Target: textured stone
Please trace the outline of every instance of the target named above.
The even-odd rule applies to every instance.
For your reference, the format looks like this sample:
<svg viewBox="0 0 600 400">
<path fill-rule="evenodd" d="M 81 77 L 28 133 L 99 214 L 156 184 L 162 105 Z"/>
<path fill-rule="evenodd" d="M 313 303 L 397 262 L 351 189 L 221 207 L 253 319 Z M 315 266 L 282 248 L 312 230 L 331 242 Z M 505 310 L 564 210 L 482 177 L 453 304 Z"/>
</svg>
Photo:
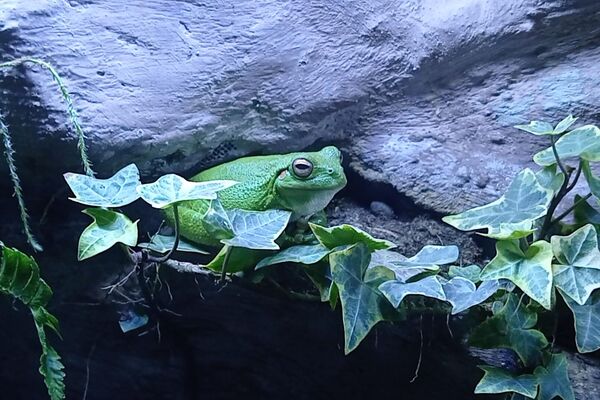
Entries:
<svg viewBox="0 0 600 400">
<path fill-rule="evenodd" d="M 543 146 L 542 140 L 513 130 L 510 126 L 536 118 L 556 121 L 570 111 L 591 124 L 596 116 L 600 30 L 600 4 L 593 0 L 544 1 L 532 0 L 452 0 L 440 5 L 439 1 L 239 1 L 234 3 L 183 1 L 178 2 L 97 0 L 4 0 L 0 12 L 0 48 L 4 59 L 26 55 L 42 57 L 57 66 L 71 90 L 89 139 L 96 168 L 108 174 L 129 161 L 138 163 L 145 174 L 192 171 L 242 154 L 296 150 L 318 142 L 346 141 L 352 167 L 369 179 L 387 182 L 421 206 L 440 212 L 454 211 L 496 197 L 516 171 L 530 162 L 530 153 Z M 3 94 L 0 105 L 16 133 L 23 173 L 52 174 L 78 168 L 73 135 L 66 130 L 64 110 L 55 87 L 42 72 L 19 72 L 4 78 L 0 83 Z"/>
</svg>

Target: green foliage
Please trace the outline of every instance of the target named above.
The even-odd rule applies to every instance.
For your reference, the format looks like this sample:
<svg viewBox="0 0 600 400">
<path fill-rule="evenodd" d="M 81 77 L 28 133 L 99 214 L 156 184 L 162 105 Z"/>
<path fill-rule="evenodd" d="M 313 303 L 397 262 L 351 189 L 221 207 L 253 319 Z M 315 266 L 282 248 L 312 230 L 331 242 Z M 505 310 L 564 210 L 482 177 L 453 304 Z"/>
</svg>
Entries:
<svg viewBox="0 0 600 400">
<path fill-rule="evenodd" d="M 528 168 L 519 173 L 508 188 L 506 194 L 490 204 L 474 208 L 457 215 L 444 217 L 443 221 L 458 229 L 465 230 L 487 229 L 487 236 L 499 239 L 515 239 L 527 236 L 532 232 L 533 221 L 546 214 L 553 194 L 551 190 L 546 188 L 539 183 L 534 173 Z"/>
<path fill-rule="evenodd" d="M 123 214 L 109 210 L 100 208 L 89 208 L 82 211 L 86 214 L 92 217 L 94 221 L 83 231 L 80 237 L 78 247 L 78 260 L 84 260 L 107 250 L 119 242 L 129 246 L 136 246 L 138 239 L 137 221 L 133 223 L 128 217 Z"/>
<path fill-rule="evenodd" d="M 34 321 L 42 349 L 42 354 L 40 358 L 40 373 L 43 377 L 48 390 L 49 397 L 53 400 L 65 399 L 64 368 L 57 353 L 48 342 L 45 327 L 49 328 L 59 334 L 58 320 L 51 314 L 45 308 L 50 299 L 52 292 L 50 288 L 40 276 L 39 268 L 34 259 L 15 249 L 8 248 L 0 243 L 1 252 L 0 265 L 0 293 L 8 294 L 19 300 L 30 308 Z"/>
<path fill-rule="evenodd" d="M 136 188 L 141 185 L 139 171 L 133 163 L 123 168 L 108 179 L 98 179 L 91 176 L 72 173 L 68 173 L 64 174 L 64 178 L 75 195 L 71 200 L 90 206 L 113 208 L 125 206 L 137 200 L 140 196 Z"/>
<path fill-rule="evenodd" d="M 156 208 L 165 208 L 181 201 L 205 199 L 209 200 L 216 199 L 218 191 L 228 188 L 236 184 L 237 182 L 228 180 L 199 182 L 191 182 L 174 174 L 169 174 L 161 177 L 153 183 L 140 185 L 137 190 L 144 201 Z"/>
<path fill-rule="evenodd" d="M 150 242 L 146 243 L 139 243 L 137 247 L 148 249 L 158 253 L 167 253 L 174 247 L 176 240 L 176 236 L 171 236 L 156 234 L 151 238 Z M 184 240 L 179 239 L 176 251 L 192 253 L 205 254 L 209 254 L 208 252 L 203 250 L 199 248 L 195 245 Z"/>
<path fill-rule="evenodd" d="M 494 393 L 513 392 L 514 396 L 549 400 L 557 396 L 563 399 L 573 399 L 573 393 L 568 379 L 564 355 L 550 353 L 547 349 L 548 341 L 542 332 L 536 328 L 539 313 L 544 312 L 536 303 L 551 311 L 555 305 L 556 293 L 560 294 L 574 315 L 577 347 L 580 352 L 588 352 L 600 349 L 600 276 L 600 251 L 598 245 L 598 228 L 600 224 L 600 214 L 586 199 L 600 196 L 600 179 L 594 175 L 591 163 L 600 161 L 600 129 L 590 124 L 568 131 L 577 119 L 569 116 L 554 127 L 549 123 L 535 121 L 517 128 L 536 135 L 549 135 L 550 147 L 536 154 L 533 161 L 544 168 L 535 173 L 528 169 L 521 172 L 510 185 L 505 195 L 492 203 L 443 219 L 460 230 L 488 229 L 487 236 L 497 239 L 495 259 L 488 263 L 477 277 L 486 282 L 510 280 L 518 287 L 511 293 L 506 295 L 501 305 L 492 307 L 494 314 L 474 329 L 470 336 L 470 344 L 487 348 L 502 347 L 514 350 L 525 366 L 533 375 L 516 376 L 505 371 L 489 367 L 483 367 L 486 373 L 477 389 L 477 393 Z M 452 267 L 449 276 L 454 276 L 444 287 L 447 300 L 453 304 L 453 313 L 462 308 L 458 305 L 479 290 L 468 278 L 477 278 L 476 270 L 462 271 Z M 574 204 L 556 217 L 555 213 L 568 194 L 575 186 L 582 173 L 591 192 L 584 196 L 576 195 Z M 564 224 L 563 219 L 573 212 L 575 224 Z M 565 163 L 576 160 L 577 167 Z"/>
<path fill-rule="evenodd" d="M 457 314 L 483 302 L 496 293 L 500 286 L 497 280 L 493 280 L 482 282 L 477 288 L 474 281 L 458 276 L 443 284 L 443 289 L 445 296 L 445 300 L 452 304 L 452 310 L 451 314 Z"/>
<path fill-rule="evenodd" d="M 316 224 L 310 223 L 310 227 L 313 233 L 321 244 L 329 249 L 333 249 L 342 245 L 351 245 L 357 243 L 364 243 L 370 251 L 380 250 L 384 250 L 396 247 L 394 244 L 386 240 L 373 238 L 372 236 L 358 228 L 346 224 L 327 228 Z"/>
<path fill-rule="evenodd" d="M 320 261 L 329 254 L 332 250 L 325 247 L 321 244 L 314 245 L 299 245 L 286 248 L 272 256 L 263 259 L 256 265 L 255 269 L 259 269 L 271 265 L 283 263 L 297 263 L 309 265 L 314 264 Z"/>
</svg>

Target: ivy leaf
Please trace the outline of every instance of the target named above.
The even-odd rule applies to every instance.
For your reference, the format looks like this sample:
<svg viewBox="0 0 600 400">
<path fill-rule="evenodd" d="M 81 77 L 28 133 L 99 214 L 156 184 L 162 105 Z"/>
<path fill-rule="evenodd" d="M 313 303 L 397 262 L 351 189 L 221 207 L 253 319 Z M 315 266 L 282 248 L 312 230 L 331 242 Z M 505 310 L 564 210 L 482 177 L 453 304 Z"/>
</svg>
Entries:
<svg viewBox="0 0 600 400">
<path fill-rule="evenodd" d="M 291 216 L 291 212 L 282 210 L 250 211 L 235 209 L 227 210 L 227 214 L 234 234 L 233 238 L 221 239 L 221 242 L 228 246 L 241 247 L 258 250 L 276 250 L 280 248 L 274 241 L 279 237 L 287 225 Z"/>
<path fill-rule="evenodd" d="M 584 305 L 594 290 L 600 287 L 600 270 L 597 269 L 558 265 L 553 265 L 554 275 L 554 283 L 557 288 L 561 290 L 563 294 L 569 297 L 580 305 Z"/>
<path fill-rule="evenodd" d="M 564 354 L 552 354 L 549 364 L 545 367 L 539 366 L 535 369 L 534 374 L 538 381 L 539 387 L 538 400 L 551 400 L 556 398 L 557 396 L 564 400 L 575 400 L 573 390 L 568 375 L 568 365 L 566 357 Z"/>
<path fill-rule="evenodd" d="M 600 212 L 597 210 L 579 195 L 574 195 L 574 202 L 577 203 L 574 210 L 574 217 L 575 221 L 582 224 L 590 223 L 596 225 L 600 225 Z"/>
<path fill-rule="evenodd" d="M 495 314 L 474 329 L 469 339 L 469 343 L 474 346 L 484 348 L 506 348 L 513 349 L 526 366 L 533 366 L 540 363 L 542 358 L 541 350 L 548 345 L 547 340 L 542 332 L 532 329 L 537 324 L 537 313 L 524 305 L 517 295 L 511 293 L 507 297 L 506 303 L 500 308 L 495 308 Z"/>
<path fill-rule="evenodd" d="M 566 296 L 561 292 L 566 303 L 574 315 L 574 322 L 576 334 L 576 342 L 577 348 L 580 353 L 588 353 L 600 349 L 600 293 L 596 292 L 590 297 L 585 304 L 581 305 L 576 302 L 568 296 Z"/>
<path fill-rule="evenodd" d="M 232 224 L 226 211 L 218 199 L 215 199 L 211 201 L 209 206 L 201 221 L 203 226 L 209 235 L 218 240 L 231 238 L 235 235 L 234 233 Z"/>
<path fill-rule="evenodd" d="M 586 125 L 575 129 L 567 133 L 558 140 L 555 145 L 558 154 L 561 160 L 566 160 L 570 158 L 578 157 L 593 162 L 600 161 L 600 129 L 593 125 Z M 554 156 L 553 149 L 550 147 L 534 155 L 534 162 L 541 166 L 547 166 L 557 163 Z"/>
<path fill-rule="evenodd" d="M 525 169 L 518 174 L 512 182 L 504 195 L 494 202 L 468 210 L 460 214 L 444 217 L 443 221 L 461 230 L 488 229 L 488 235 L 493 235 L 497 237 L 510 237 L 513 231 L 530 231 L 534 220 L 546 214 L 548 207 L 553 195 L 552 191 L 540 185 L 534 173 L 529 169 Z"/>
<path fill-rule="evenodd" d="M 517 125 L 513 127 L 527 132 L 536 135 L 554 135 L 559 133 L 555 132 L 553 127 L 550 123 L 546 122 L 538 121 L 532 121 L 526 125 Z"/>
<path fill-rule="evenodd" d="M 596 198 L 600 198 L 600 178 L 596 177 L 593 173 L 591 169 L 589 161 L 585 160 L 581 160 L 582 166 L 582 170 L 586 179 L 591 192 Z"/>
<path fill-rule="evenodd" d="M 396 279 L 401 282 L 405 282 L 409 279 L 426 271 L 438 271 L 441 265 L 452 263 L 458 259 L 459 252 L 457 246 L 433 246 L 429 245 L 424 247 L 413 257 L 407 258 L 398 253 L 387 251 L 378 251 L 374 253 L 371 262 L 371 266 L 381 265 L 394 272 Z"/>
<path fill-rule="evenodd" d="M 119 171 L 109 179 L 99 179 L 86 175 L 71 173 L 66 173 L 63 175 L 67 183 L 76 197 L 69 199 L 90 206 L 113 208 L 124 206 L 133 202 L 140 197 L 137 191 L 138 186 L 141 185 L 139 171 L 135 164 L 130 164 Z"/>
<path fill-rule="evenodd" d="M 560 187 L 563 185 L 565 177 L 563 173 L 559 170 L 556 164 L 552 164 L 543 168 L 536 173 L 536 177 L 541 186 L 547 189 L 551 190 L 555 193 L 559 191 Z"/>
<path fill-rule="evenodd" d="M 129 309 L 121 313 L 119 320 L 119 325 L 123 334 L 137 329 L 146 325 L 149 321 L 149 317 L 145 314 L 141 314 L 132 309 Z"/>
<path fill-rule="evenodd" d="M 445 294 L 446 300 L 452 304 L 452 315 L 457 314 L 485 301 L 497 291 L 500 287 L 498 281 L 485 281 L 478 287 L 470 280 L 460 277 L 455 277 L 443 285 L 443 290 Z"/>
<path fill-rule="evenodd" d="M 554 134 L 559 134 L 563 133 L 569 129 L 578 118 L 571 115 L 568 115 L 567 117 L 560 121 L 554 129 Z"/>
<path fill-rule="evenodd" d="M 152 237 L 150 242 L 146 243 L 142 243 L 138 244 L 138 247 L 148 249 L 162 254 L 167 253 L 172 250 L 175 240 L 175 236 L 157 234 Z M 202 254 L 209 254 L 209 253 L 184 240 L 180 238 L 176 251 L 195 253 Z"/>
<path fill-rule="evenodd" d="M 538 390 L 538 383 L 536 377 L 530 374 L 524 375 L 514 375 L 503 369 L 489 366 L 478 366 L 484 371 L 484 375 L 474 390 L 476 394 L 490 394 L 514 392 L 533 399 L 536 395 Z"/>
<path fill-rule="evenodd" d="M 500 241 L 495 244 L 497 254 L 481 273 L 480 277 L 483 281 L 490 280 L 508 279 L 520 288 L 530 297 L 547 309 L 551 309 L 552 281 L 552 272 L 551 263 L 553 258 L 552 247 L 549 242 L 539 241 L 532 243 L 525 253 L 521 249 L 518 241 Z"/>
<path fill-rule="evenodd" d="M 217 198 L 217 192 L 235 185 L 238 182 L 229 180 L 220 180 L 200 182 L 190 182 L 179 176 L 174 174 L 169 174 L 161 177 L 153 183 L 140 185 L 137 190 L 143 200 L 155 208 L 164 208 L 181 201 L 205 199 L 210 200 Z"/>
<path fill-rule="evenodd" d="M 133 222 L 125 215 L 110 210 L 98 208 L 89 208 L 82 211 L 87 215 L 91 216 L 94 220 L 82 233 L 79 240 L 78 249 L 78 260 L 81 261 L 96 255 L 107 250 L 117 243 L 122 243 L 129 246 L 136 246 L 138 236 L 137 221 Z"/>
<path fill-rule="evenodd" d="M 409 295 L 419 295 L 434 298 L 441 300 L 446 300 L 446 297 L 443 288 L 436 276 L 428 276 L 418 281 L 407 283 L 397 280 L 386 281 L 379 286 L 379 289 L 394 307 L 398 308 L 405 297 Z"/>
<path fill-rule="evenodd" d="M 448 271 L 448 275 L 450 279 L 457 277 L 459 277 L 467 279 L 474 283 L 477 283 L 481 281 L 480 277 L 481 269 L 478 265 L 470 265 L 464 267 L 454 266 L 450 266 Z"/>
<path fill-rule="evenodd" d="M 320 244 L 315 245 L 300 245 L 289 247 L 272 256 L 264 258 L 256 265 L 256 269 L 259 269 L 268 266 L 281 263 L 290 262 L 311 265 L 309 264 L 314 264 L 326 257 L 332 250 L 329 249 Z"/>
<path fill-rule="evenodd" d="M 566 236 L 553 236 L 551 239 L 552 249 L 555 257 L 560 264 L 570 266 L 576 267 L 600 269 L 600 252 L 598 245 L 597 233 L 593 225 L 587 224 L 574 232 L 570 235 Z"/>
<path fill-rule="evenodd" d="M 338 290 L 341 302 L 345 339 L 345 354 L 349 353 L 355 349 L 366 336 L 373 326 L 384 319 L 382 309 L 387 302 L 384 297 L 377 289 L 382 279 L 380 269 L 368 269 L 370 258 L 370 253 L 367 243 L 361 242 L 347 249 L 330 253 L 330 262 L 332 278 Z"/>
<path fill-rule="evenodd" d="M 322 245 L 330 249 L 343 245 L 352 245 L 358 243 L 365 243 L 371 252 L 378 250 L 384 250 L 396 247 L 393 243 L 383 239 L 378 239 L 373 237 L 360 229 L 350 225 L 345 224 L 332 227 L 325 227 L 312 223 L 308 223 L 313 233 Z"/>
</svg>

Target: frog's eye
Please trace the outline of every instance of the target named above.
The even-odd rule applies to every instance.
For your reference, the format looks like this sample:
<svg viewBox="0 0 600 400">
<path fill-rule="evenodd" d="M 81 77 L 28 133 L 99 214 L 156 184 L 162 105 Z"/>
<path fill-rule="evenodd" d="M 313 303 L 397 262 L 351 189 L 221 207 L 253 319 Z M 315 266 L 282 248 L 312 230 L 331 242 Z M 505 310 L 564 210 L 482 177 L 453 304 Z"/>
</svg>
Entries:
<svg viewBox="0 0 600 400">
<path fill-rule="evenodd" d="M 308 160 L 304 158 L 299 158 L 294 160 L 292 164 L 292 168 L 293 172 L 297 177 L 304 178 L 309 177 L 313 170 L 313 164 Z"/>
</svg>

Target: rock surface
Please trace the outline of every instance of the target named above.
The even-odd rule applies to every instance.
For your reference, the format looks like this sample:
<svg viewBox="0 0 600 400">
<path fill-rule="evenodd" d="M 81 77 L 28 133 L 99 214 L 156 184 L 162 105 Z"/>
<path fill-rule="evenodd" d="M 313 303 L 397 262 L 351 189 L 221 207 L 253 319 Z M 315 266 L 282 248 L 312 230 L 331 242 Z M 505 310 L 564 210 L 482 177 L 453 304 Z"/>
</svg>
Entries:
<svg viewBox="0 0 600 400">
<path fill-rule="evenodd" d="M 137 162 L 148 175 L 171 171 L 189 171 L 248 153 L 297 150 L 318 142 L 344 141 L 351 156 L 351 166 L 368 178 L 388 182 L 418 205 L 440 212 L 455 211 L 497 196 L 517 170 L 530 162 L 530 154 L 544 143 L 508 127 L 535 118 L 557 121 L 570 111 L 593 124 L 597 115 L 600 50 L 600 3 L 594 0 L 541 1 L 537 0 L 453 0 L 440 7 L 438 1 L 238 1 L 234 3 L 183 1 L 145 1 L 93 0 L 4 0 L 0 9 L 0 45 L 3 60 L 21 56 L 42 57 L 58 67 L 75 99 L 98 171 L 109 173 L 129 162 Z M 23 172 L 28 176 L 56 177 L 59 172 L 78 169 L 73 133 L 68 130 L 61 100 L 47 74 L 22 70 L 9 73 L 0 82 L 0 107 L 15 132 Z"/>
</svg>

